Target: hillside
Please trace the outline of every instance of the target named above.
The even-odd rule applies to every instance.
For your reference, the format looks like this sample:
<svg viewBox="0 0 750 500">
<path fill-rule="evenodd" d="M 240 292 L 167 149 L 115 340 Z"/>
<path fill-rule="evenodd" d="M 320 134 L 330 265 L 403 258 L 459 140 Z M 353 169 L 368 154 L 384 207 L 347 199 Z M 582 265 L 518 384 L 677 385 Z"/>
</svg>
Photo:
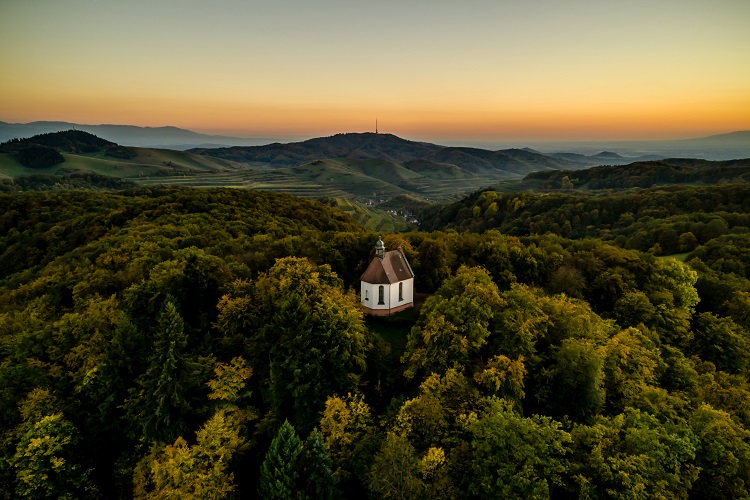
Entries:
<svg viewBox="0 0 750 500">
<path fill-rule="evenodd" d="M 420 160 L 413 160 L 400 163 L 370 156 L 383 153 L 394 158 L 410 158 L 408 151 L 416 151 L 420 154 L 427 150 L 438 148 L 389 136 L 352 134 L 339 137 L 309 141 L 306 147 L 318 154 L 335 154 L 358 155 L 364 158 L 324 158 L 298 164 L 294 161 L 287 162 L 294 166 L 269 169 L 209 156 L 180 151 L 145 148 L 123 147 L 82 131 L 72 130 L 56 133 L 44 134 L 25 139 L 15 139 L 0 146 L 0 177 L 8 179 L 37 174 L 54 174 L 63 168 L 122 178 L 145 185 L 171 184 L 202 187 L 230 186 L 284 192 L 313 198 L 330 197 L 386 198 L 407 193 L 440 198 L 474 190 L 497 180 L 498 174 L 495 170 L 478 175 L 452 165 Z M 43 148 L 33 153 L 40 157 L 48 150 L 59 153 L 57 158 L 42 164 L 29 165 L 23 162 L 18 152 L 31 146 Z M 292 151 L 301 149 L 292 145 Z M 291 155 L 287 150 L 283 157 Z"/>
<path fill-rule="evenodd" d="M 246 173 L 236 176 L 232 185 L 241 186 L 262 185 L 264 189 L 286 189 L 285 185 L 306 186 L 304 190 L 293 191 L 303 195 L 307 190 L 324 189 L 324 196 L 376 197 L 385 198 L 408 193 L 434 199 L 451 199 L 503 180 L 520 179 L 527 173 L 542 169 L 578 168 L 582 164 L 525 150 L 515 149 L 492 151 L 475 148 L 449 147 L 406 140 L 390 134 L 350 133 L 286 144 L 274 144 L 263 146 L 189 150 L 193 153 L 245 163 L 253 168 L 266 169 L 261 173 Z M 207 176 L 198 176 L 179 181 L 185 185 L 201 186 L 212 182 Z"/>
<path fill-rule="evenodd" d="M 390 134 L 362 133 L 346 133 L 327 137 L 311 139 L 306 141 L 286 144 L 276 143 L 262 146 L 221 148 L 197 148 L 189 152 L 253 164 L 261 164 L 276 167 L 293 166 L 311 161 L 328 158 L 350 158 L 359 159 L 376 158 L 396 162 L 401 162 L 418 159 L 443 147 L 437 145 L 406 140 Z"/>
<path fill-rule="evenodd" d="M 507 181 L 477 192 L 455 203 L 427 206 L 418 213 L 422 228 L 430 230 L 453 229 L 478 232 L 494 229 L 510 234 L 522 236 L 552 233 L 571 238 L 596 237 L 633 249 L 668 254 L 689 251 L 723 233 L 750 231 L 750 159 L 721 161 L 689 159 L 667 159 L 619 166 L 600 166 L 582 170 L 550 170 L 530 173 L 520 181 Z"/>
<path fill-rule="evenodd" d="M 471 172 L 448 163 L 437 163 L 423 159 L 422 159 L 408 161 L 403 163 L 403 166 L 410 170 L 435 179 L 442 178 L 451 178 L 470 177 L 474 175 Z"/>
<path fill-rule="evenodd" d="M 310 161 L 328 158 L 380 159 L 402 164 L 419 160 L 423 160 L 436 164 L 451 165 L 469 172 L 495 171 L 500 174 L 511 175 L 544 168 L 575 168 L 576 164 L 565 160 L 547 157 L 541 154 L 515 149 L 499 151 L 492 151 L 475 148 L 447 147 L 426 143 L 406 140 L 390 134 L 362 133 L 347 133 L 295 143 L 283 144 L 278 143 L 264 146 L 190 150 L 194 153 L 273 167 L 291 166 Z"/>
<path fill-rule="evenodd" d="M 658 161 L 638 162 L 622 166 L 602 166 L 581 170 L 538 171 L 528 174 L 524 179 L 524 183 L 534 183 L 541 182 L 541 188 L 550 190 L 563 189 L 563 178 L 568 177 L 568 188 L 574 187 L 578 189 L 623 189 L 637 187 L 645 188 L 653 185 L 674 184 L 711 184 L 733 182 L 750 182 L 750 159 L 744 159 L 721 161 L 713 161 L 693 159 L 676 159 L 672 158 Z"/>
<path fill-rule="evenodd" d="M 626 248 L 669 255 L 692 250 L 697 246 L 723 234 L 750 231 L 750 182 L 699 187 L 687 186 L 668 186 L 631 192 L 609 193 L 561 192 L 549 193 L 480 191 L 456 203 L 427 207 L 419 213 L 420 227 L 427 230 L 440 230 L 451 229 L 476 232 L 496 229 L 505 234 L 524 236 L 551 233 L 570 238 L 600 238 Z"/>
<path fill-rule="evenodd" d="M 424 162 L 417 163 L 416 172 L 407 166 L 414 167 L 414 163 L 397 164 L 387 160 L 343 158 L 316 160 L 293 167 L 268 169 L 250 168 L 221 172 L 186 173 L 182 175 L 132 179 L 142 185 L 164 184 L 199 187 L 217 187 L 224 186 L 251 189 L 261 189 L 317 199 L 321 197 L 344 197 L 361 201 L 376 199 L 384 200 L 400 194 L 410 194 L 431 200 L 455 200 L 464 195 L 508 178 L 504 171 L 487 171 L 475 174 L 456 167 Z M 512 176 L 520 182 L 521 175 Z"/>
<path fill-rule="evenodd" d="M 98 174 L 90 171 L 82 171 L 73 169 L 62 168 L 52 173 L 38 173 L 30 175 L 25 175 L 14 179 L 0 175 L 0 192 L 10 193 L 21 191 L 43 191 L 80 189 L 81 190 L 121 190 L 135 188 L 137 184 L 121 178 Z"/>
<path fill-rule="evenodd" d="M 372 196 L 377 195 L 390 196 L 404 192 L 398 185 L 404 182 L 410 175 L 419 176 L 398 165 L 385 160 L 324 159 L 326 160 L 318 160 L 298 166 L 278 170 L 278 172 L 287 174 L 299 181 L 314 183 L 345 191 L 356 196 Z"/>
<path fill-rule="evenodd" d="M 328 159 L 318 160 L 295 167 L 284 169 L 284 171 L 293 172 L 303 175 L 313 175 L 317 179 L 323 180 L 329 175 L 333 177 L 347 173 L 358 174 L 388 183 L 397 185 L 410 179 L 423 178 L 420 174 L 412 171 L 399 164 L 387 160 L 371 159 L 348 159 Z"/>
<path fill-rule="evenodd" d="M 222 172 L 245 169 L 245 165 L 239 165 L 229 161 L 179 151 L 145 148 L 124 147 L 83 131 L 69 130 L 61 132 L 42 134 L 28 138 L 10 140 L 0 145 L 0 177 L 8 179 L 37 174 L 53 174 L 63 168 L 102 175 L 135 180 L 156 176 L 160 177 L 191 174 L 198 172 Z M 24 162 L 20 154 L 30 150 L 42 151 L 53 150 L 61 154 L 61 161 L 35 165 Z"/>
<path fill-rule="evenodd" d="M 117 146 L 117 144 L 103 139 L 87 132 L 76 130 L 67 130 L 59 132 L 39 134 L 28 138 L 12 139 L 0 144 L 0 152 L 5 153 L 16 152 L 26 147 L 33 146 L 41 146 L 54 149 L 62 153 L 76 153 L 81 154 L 104 151 Z M 120 152 L 126 154 L 128 150 L 124 149 Z"/>
<path fill-rule="evenodd" d="M 287 174 L 299 181 L 316 183 L 358 196 L 373 197 L 388 197 L 408 193 L 431 193 L 438 186 L 452 182 L 456 186 L 461 186 L 466 182 L 475 182 L 478 177 L 461 169 L 418 160 L 401 164 L 379 159 L 359 159 L 346 158 L 317 160 L 299 166 L 274 170 L 274 172 Z"/>
<path fill-rule="evenodd" d="M 221 221 L 223 231 L 242 231 L 249 236 L 259 232 L 271 233 L 276 229 L 293 232 L 308 231 L 359 231 L 362 227 L 352 217 L 322 204 L 282 194 L 248 190 L 194 190 L 169 187 L 147 189 L 141 188 L 116 193 L 95 193 L 76 191 L 53 193 L 30 192 L 0 195 L 0 210 L 4 215 L 0 222 L 0 234 L 7 235 L 0 238 L 0 284 L 11 275 L 28 266 L 46 265 L 70 251 L 87 251 L 82 246 L 101 239 L 112 239 L 127 245 L 127 237 L 123 240 L 119 230 L 139 226 L 138 217 L 144 217 L 157 223 L 180 225 L 179 221 L 211 212 L 214 220 Z M 190 242 L 204 241 L 205 236 L 197 233 L 175 243 L 179 246 L 190 246 Z M 80 232 L 76 228 L 82 224 L 97 226 L 95 233 Z M 33 201 L 40 203 L 32 211 L 34 215 L 30 217 L 25 205 Z M 196 228 L 182 227 L 177 231 L 186 235 Z M 170 229 L 166 224 L 162 230 L 169 234 Z M 50 230 L 56 226 L 62 228 L 60 232 Z M 44 235 L 40 238 L 37 233 L 45 228 Z M 64 210 L 56 210 L 60 206 L 65 206 Z"/>
<path fill-rule="evenodd" d="M 276 144 L 254 148 L 233 148 L 222 150 L 199 150 L 205 153 L 218 151 L 250 163 L 240 163 L 206 154 L 143 148 L 125 148 L 80 131 L 71 131 L 14 141 L 2 146 L 11 149 L 30 144 L 53 146 L 62 152 L 63 162 L 51 166 L 31 168 L 21 164 L 15 153 L 0 153 L 0 176 L 7 179 L 33 174 L 54 174 L 63 168 L 121 178 L 146 186 L 167 184 L 200 187 L 231 187 L 268 190 L 312 198 L 348 199 L 378 205 L 409 217 L 420 219 L 415 210 L 390 199 L 406 200 L 408 195 L 427 201 L 455 202 L 469 193 L 494 185 L 499 192 L 645 188 L 657 185 L 678 184 L 706 185 L 747 181 L 749 165 L 747 159 L 718 162 L 678 159 L 633 163 L 629 165 L 580 169 L 584 164 L 580 161 L 550 157 L 528 149 L 509 149 L 492 151 L 475 148 L 447 147 L 405 140 L 389 134 L 344 134 L 291 144 Z M 361 221 L 371 227 L 383 219 L 375 210 L 363 207 L 359 212 Z M 467 226 L 489 228 L 497 223 L 481 219 L 470 223 L 464 216 L 454 227 Z M 604 161 L 624 160 L 620 154 L 604 151 L 594 156 Z M 70 185 L 69 179 L 53 183 L 46 179 L 37 183 L 42 188 Z M 428 215 L 424 222 L 429 227 L 439 228 Z M 36 185 L 30 181 L 12 189 Z M 117 183 L 97 181 L 101 187 Z M 572 221 L 574 234 L 581 231 Z M 363 216 L 368 214 L 373 218 L 369 223 Z M 621 231 L 628 239 L 632 234 Z"/>
<path fill-rule="evenodd" d="M 495 172 L 498 177 L 510 178 L 533 171 L 554 168 L 574 168 L 575 164 L 566 160 L 552 158 L 541 154 L 519 149 L 512 149 L 496 151 L 492 151 L 475 148 L 449 147 L 423 157 L 423 159 L 433 162 L 453 165 L 473 173 L 482 173 Z"/>
</svg>

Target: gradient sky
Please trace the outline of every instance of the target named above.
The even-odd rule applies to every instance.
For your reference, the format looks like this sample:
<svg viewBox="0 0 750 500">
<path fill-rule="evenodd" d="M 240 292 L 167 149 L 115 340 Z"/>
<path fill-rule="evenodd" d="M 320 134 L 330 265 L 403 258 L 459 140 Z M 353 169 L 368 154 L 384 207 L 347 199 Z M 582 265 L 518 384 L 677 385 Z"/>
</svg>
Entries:
<svg viewBox="0 0 750 500">
<path fill-rule="evenodd" d="M 61 120 L 88 124 L 111 123 L 150 126 L 173 125 L 203 132 L 264 137 L 313 136 L 372 130 L 377 117 L 381 131 L 416 139 L 529 140 L 679 138 L 750 129 L 750 0 L 380 0 L 0 0 L 0 121 Z"/>
</svg>

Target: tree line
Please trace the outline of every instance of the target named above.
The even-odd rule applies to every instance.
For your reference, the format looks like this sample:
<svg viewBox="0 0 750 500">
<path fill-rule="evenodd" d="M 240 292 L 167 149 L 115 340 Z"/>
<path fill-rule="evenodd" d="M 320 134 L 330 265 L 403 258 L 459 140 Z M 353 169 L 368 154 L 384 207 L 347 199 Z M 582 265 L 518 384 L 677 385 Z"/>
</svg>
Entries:
<svg viewBox="0 0 750 500">
<path fill-rule="evenodd" d="M 551 233 L 574 239 L 590 237 L 602 239 L 621 247 L 667 255 L 692 251 L 698 246 L 724 234 L 750 232 L 750 184 L 739 184 L 704 187 L 670 186 L 637 191 L 589 194 L 579 193 L 501 193 L 490 189 L 477 192 L 457 203 L 427 207 L 420 215 L 420 228 L 427 230 L 453 229 L 476 232 L 496 229 L 506 234 L 524 236 Z"/>
<path fill-rule="evenodd" d="M 524 182 L 534 181 L 541 182 L 541 190 L 568 190 L 584 188 L 590 190 L 613 189 L 619 190 L 633 188 L 649 188 L 655 185 L 673 184 L 704 184 L 750 182 L 750 159 L 743 159 L 720 161 L 713 161 L 698 159 L 672 158 L 658 161 L 636 162 L 631 164 L 618 166 L 601 166 L 580 170 L 544 170 L 530 173 L 524 178 Z"/>
</svg>

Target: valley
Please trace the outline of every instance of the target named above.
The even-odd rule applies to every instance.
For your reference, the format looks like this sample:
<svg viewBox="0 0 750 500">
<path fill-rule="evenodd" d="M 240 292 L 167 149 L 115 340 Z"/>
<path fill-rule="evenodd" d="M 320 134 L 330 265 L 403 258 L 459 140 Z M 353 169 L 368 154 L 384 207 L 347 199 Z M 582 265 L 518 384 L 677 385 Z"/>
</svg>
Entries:
<svg viewBox="0 0 750 500">
<path fill-rule="evenodd" d="M 165 185 L 202 188 L 223 187 L 269 191 L 325 201 L 351 214 L 369 230 L 401 231 L 416 227 L 419 221 L 418 214 L 430 205 L 458 202 L 468 195 L 490 187 L 499 193 L 567 191 L 582 193 L 604 189 L 644 188 L 671 183 L 701 185 L 707 183 L 746 182 L 750 174 L 750 164 L 744 160 L 717 162 L 702 160 L 649 160 L 644 157 L 633 163 L 622 165 L 628 158 L 609 151 L 595 155 L 546 154 L 530 149 L 507 149 L 495 151 L 464 147 L 448 147 L 406 140 L 389 134 L 342 134 L 295 143 L 221 148 L 200 148 L 187 151 L 122 146 L 82 131 L 71 130 L 9 141 L 0 146 L 0 180 L 5 190 L 12 190 L 16 179 L 43 179 L 48 187 L 71 185 L 62 178 L 90 173 L 145 187 Z M 20 149 L 34 147 L 60 152 L 64 161 L 51 165 L 24 165 L 18 156 Z M 613 166 L 589 167 L 596 160 L 613 162 Z M 416 201 L 420 209 L 414 209 L 409 200 Z"/>
</svg>

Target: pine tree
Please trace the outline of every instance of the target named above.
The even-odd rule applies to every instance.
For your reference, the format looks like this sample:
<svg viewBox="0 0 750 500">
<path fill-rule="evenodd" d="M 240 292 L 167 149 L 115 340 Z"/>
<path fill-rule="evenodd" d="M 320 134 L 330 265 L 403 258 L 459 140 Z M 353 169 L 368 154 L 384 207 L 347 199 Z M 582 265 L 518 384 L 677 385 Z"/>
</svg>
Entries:
<svg viewBox="0 0 750 500">
<path fill-rule="evenodd" d="M 300 463 L 301 443 L 292 425 L 286 419 L 272 441 L 261 468 L 259 495 L 266 500 L 273 499 L 289 499 L 296 495 Z"/>
<path fill-rule="evenodd" d="M 335 485 L 336 481 L 332 473 L 332 463 L 331 458 L 326 449 L 322 434 L 315 427 L 306 440 L 304 444 L 302 456 L 302 479 L 304 491 L 307 498 L 323 499 L 331 499 L 336 497 L 336 489 Z"/>
<path fill-rule="evenodd" d="M 143 346 L 144 337 L 122 312 L 117 321 L 112 337 L 99 365 L 95 398 L 99 403 L 100 419 L 106 429 L 118 430 L 121 424 L 120 410 L 118 408 L 127 397 L 127 388 L 134 384 L 136 376 L 144 366 L 145 356 L 137 356 L 138 351 L 146 352 Z"/>
<path fill-rule="evenodd" d="M 150 357 L 148 370 L 137 380 L 141 388 L 136 396 L 127 402 L 130 420 L 141 429 L 141 436 L 146 442 L 155 441 L 171 442 L 182 430 L 181 415 L 189 408 L 185 398 L 189 361 L 186 353 L 187 337 L 184 331 L 184 324 L 173 302 L 167 298 L 157 320 L 157 325 L 152 356 Z"/>
</svg>

